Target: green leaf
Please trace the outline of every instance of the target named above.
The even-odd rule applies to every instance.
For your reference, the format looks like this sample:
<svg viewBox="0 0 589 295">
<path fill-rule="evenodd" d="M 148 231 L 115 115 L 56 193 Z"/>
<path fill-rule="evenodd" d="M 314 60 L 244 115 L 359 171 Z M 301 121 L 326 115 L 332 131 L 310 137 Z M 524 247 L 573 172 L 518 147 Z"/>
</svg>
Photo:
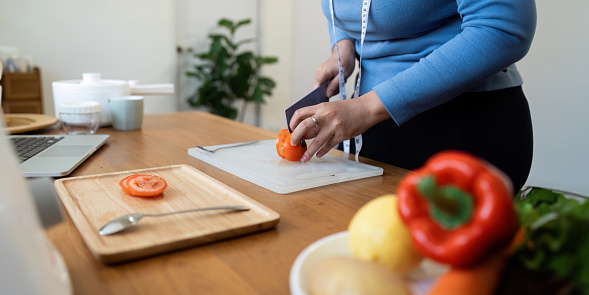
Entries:
<svg viewBox="0 0 589 295">
<path fill-rule="evenodd" d="M 589 264 L 581 264 L 577 270 L 576 268 L 577 274 L 577 278 L 576 285 L 581 286 L 580 289 L 585 290 L 585 294 L 589 294 Z M 577 258 L 581 261 L 589 261 L 589 248 L 581 248 L 577 253 Z M 586 242 L 582 244 L 587 244 Z M 588 239 L 587 237 L 584 239 Z"/>
<path fill-rule="evenodd" d="M 195 54 L 194 56 L 200 59 L 209 59 L 213 56 L 209 53 L 201 53 L 199 54 Z"/>
<path fill-rule="evenodd" d="M 231 77 L 229 86 L 232 91 L 235 95 L 237 97 L 241 98 L 245 98 L 249 89 L 249 81 L 243 77 L 241 76 L 233 76 L 235 77 Z"/>
<path fill-rule="evenodd" d="M 195 72 L 187 72 L 186 75 L 190 77 L 193 77 L 199 80 L 202 80 L 203 78 L 204 77 L 200 74 Z"/>
<path fill-rule="evenodd" d="M 560 194 L 554 193 L 554 192 L 547 189 L 541 188 L 532 188 L 528 195 L 529 202 L 535 207 L 542 203 L 545 203 L 552 204 L 556 202 Z M 531 198 L 529 197 L 532 196 Z"/>
<path fill-rule="evenodd" d="M 239 41 L 236 43 L 236 47 L 238 47 L 244 44 L 251 43 L 255 41 L 257 39 L 253 38 L 248 38 L 250 39 L 246 39 Z"/>
<path fill-rule="evenodd" d="M 261 60 L 263 64 L 272 64 L 278 62 L 278 58 L 276 57 L 263 57 L 265 58 L 261 58 L 263 59 Z"/>
<path fill-rule="evenodd" d="M 246 51 L 241 53 L 236 56 L 236 60 L 241 64 L 251 64 L 251 62 L 254 58 L 254 54 L 250 51 Z"/>
<path fill-rule="evenodd" d="M 274 88 L 276 86 L 276 82 L 275 84 L 274 80 L 264 77 L 260 77 L 259 79 L 258 77 L 258 85 L 262 85 L 270 89 Z"/>
<path fill-rule="evenodd" d="M 230 30 L 232 30 L 234 26 L 232 21 L 228 19 L 222 18 L 224 19 L 219 20 L 218 22 L 218 26 L 223 27 L 225 27 L 229 29 Z"/>
<path fill-rule="evenodd" d="M 249 100 L 249 101 L 259 103 L 265 103 L 263 96 L 263 92 L 260 87 L 255 87 L 254 91 L 252 95 Z"/>
<path fill-rule="evenodd" d="M 240 21 L 236 24 L 235 28 L 236 27 L 237 28 L 251 23 L 251 19 L 245 19 Z"/>
<path fill-rule="evenodd" d="M 564 253 L 563 254 L 555 257 L 548 261 L 547 267 L 553 270 L 556 276 L 561 277 L 566 277 L 570 275 L 573 271 L 575 267 L 575 258 L 574 254 Z"/>
</svg>

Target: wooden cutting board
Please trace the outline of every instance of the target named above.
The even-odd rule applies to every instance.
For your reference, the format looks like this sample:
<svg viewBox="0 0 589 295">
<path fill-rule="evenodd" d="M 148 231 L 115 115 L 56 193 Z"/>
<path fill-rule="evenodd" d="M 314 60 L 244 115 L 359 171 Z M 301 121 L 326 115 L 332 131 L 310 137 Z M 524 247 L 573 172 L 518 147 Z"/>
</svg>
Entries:
<svg viewBox="0 0 589 295">
<path fill-rule="evenodd" d="M 9 134 L 14 134 L 27 132 L 42 129 L 53 125 L 57 123 L 58 121 L 56 117 L 40 114 L 4 114 L 4 121 L 6 127 L 4 131 Z"/>
<path fill-rule="evenodd" d="M 184 165 L 170 166 L 87 176 L 64 178 L 55 181 L 55 188 L 61 200 L 71 217 L 89 249 L 98 260 L 105 263 L 116 263 L 207 243 L 273 228 L 280 220 L 279 214 L 256 201 L 190 166 Z M 250 211 L 207 211 L 170 215 L 162 217 L 144 217 L 137 225 L 122 232 L 108 236 L 100 236 L 97 231 L 109 221 L 119 216 L 132 213 L 150 213 L 155 214 L 188 209 L 223 205 L 242 205 L 250 207 Z M 120 188 L 118 181 L 131 174 L 146 174 L 157 175 L 165 179 L 168 185 L 162 196 L 151 198 L 141 198 L 128 196 Z"/>
</svg>

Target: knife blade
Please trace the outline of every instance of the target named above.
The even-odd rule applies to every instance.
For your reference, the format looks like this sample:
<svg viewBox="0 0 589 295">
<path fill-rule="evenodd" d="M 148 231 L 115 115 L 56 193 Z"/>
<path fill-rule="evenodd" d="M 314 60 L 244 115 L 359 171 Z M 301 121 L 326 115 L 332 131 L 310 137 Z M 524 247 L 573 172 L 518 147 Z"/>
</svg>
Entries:
<svg viewBox="0 0 589 295">
<path fill-rule="evenodd" d="M 315 105 L 320 103 L 329 101 L 329 99 L 326 95 L 326 90 L 328 85 L 331 80 L 328 80 L 322 84 L 317 88 L 298 101 L 296 102 L 285 110 L 286 119 L 288 131 L 292 133 L 290 126 L 290 121 L 296 110 L 309 106 Z"/>
</svg>

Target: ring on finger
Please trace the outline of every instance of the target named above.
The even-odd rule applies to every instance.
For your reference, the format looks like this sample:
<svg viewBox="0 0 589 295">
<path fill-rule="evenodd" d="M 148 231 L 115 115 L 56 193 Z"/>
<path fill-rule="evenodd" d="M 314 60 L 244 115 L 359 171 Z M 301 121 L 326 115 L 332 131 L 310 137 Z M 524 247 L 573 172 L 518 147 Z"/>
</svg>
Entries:
<svg viewBox="0 0 589 295">
<path fill-rule="evenodd" d="M 317 119 L 316 120 L 315 116 L 311 116 L 311 118 L 313 121 L 315 125 L 315 127 L 319 127 L 319 125 Z"/>
</svg>

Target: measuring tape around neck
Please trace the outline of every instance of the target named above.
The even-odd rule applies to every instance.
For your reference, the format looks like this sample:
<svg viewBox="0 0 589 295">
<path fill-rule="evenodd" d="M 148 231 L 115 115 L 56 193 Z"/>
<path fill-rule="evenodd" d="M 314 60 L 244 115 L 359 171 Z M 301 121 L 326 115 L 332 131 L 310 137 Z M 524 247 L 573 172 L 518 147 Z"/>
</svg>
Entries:
<svg viewBox="0 0 589 295">
<path fill-rule="evenodd" d="M 362 51 L 367 27 L 369 11 L 371 3 L 371 0 L 364 0 L 362 8 L 362 22 L 360 46 L 359 68 L 357 81 L 355 86 L 353 98 L 359 97 L 362 67 L 361 65 L 362 59 Z M 335 25 L 335 17 L 333 0 L 330 0 L 330 9 L 333 32 L 338 60 L 339 82 L 339 89 L 342 100 L 346 100 L 345 80 L 339 50 L 337 43 Z M 360 151 L 362 147 L 362 135 L 360 134 L 354 138 L 355 142 L 355 160 L 358 162 Z M 344 153 L 349 155 L 350 149 L 350 139 L 343 141 Z"/>
</svg>

